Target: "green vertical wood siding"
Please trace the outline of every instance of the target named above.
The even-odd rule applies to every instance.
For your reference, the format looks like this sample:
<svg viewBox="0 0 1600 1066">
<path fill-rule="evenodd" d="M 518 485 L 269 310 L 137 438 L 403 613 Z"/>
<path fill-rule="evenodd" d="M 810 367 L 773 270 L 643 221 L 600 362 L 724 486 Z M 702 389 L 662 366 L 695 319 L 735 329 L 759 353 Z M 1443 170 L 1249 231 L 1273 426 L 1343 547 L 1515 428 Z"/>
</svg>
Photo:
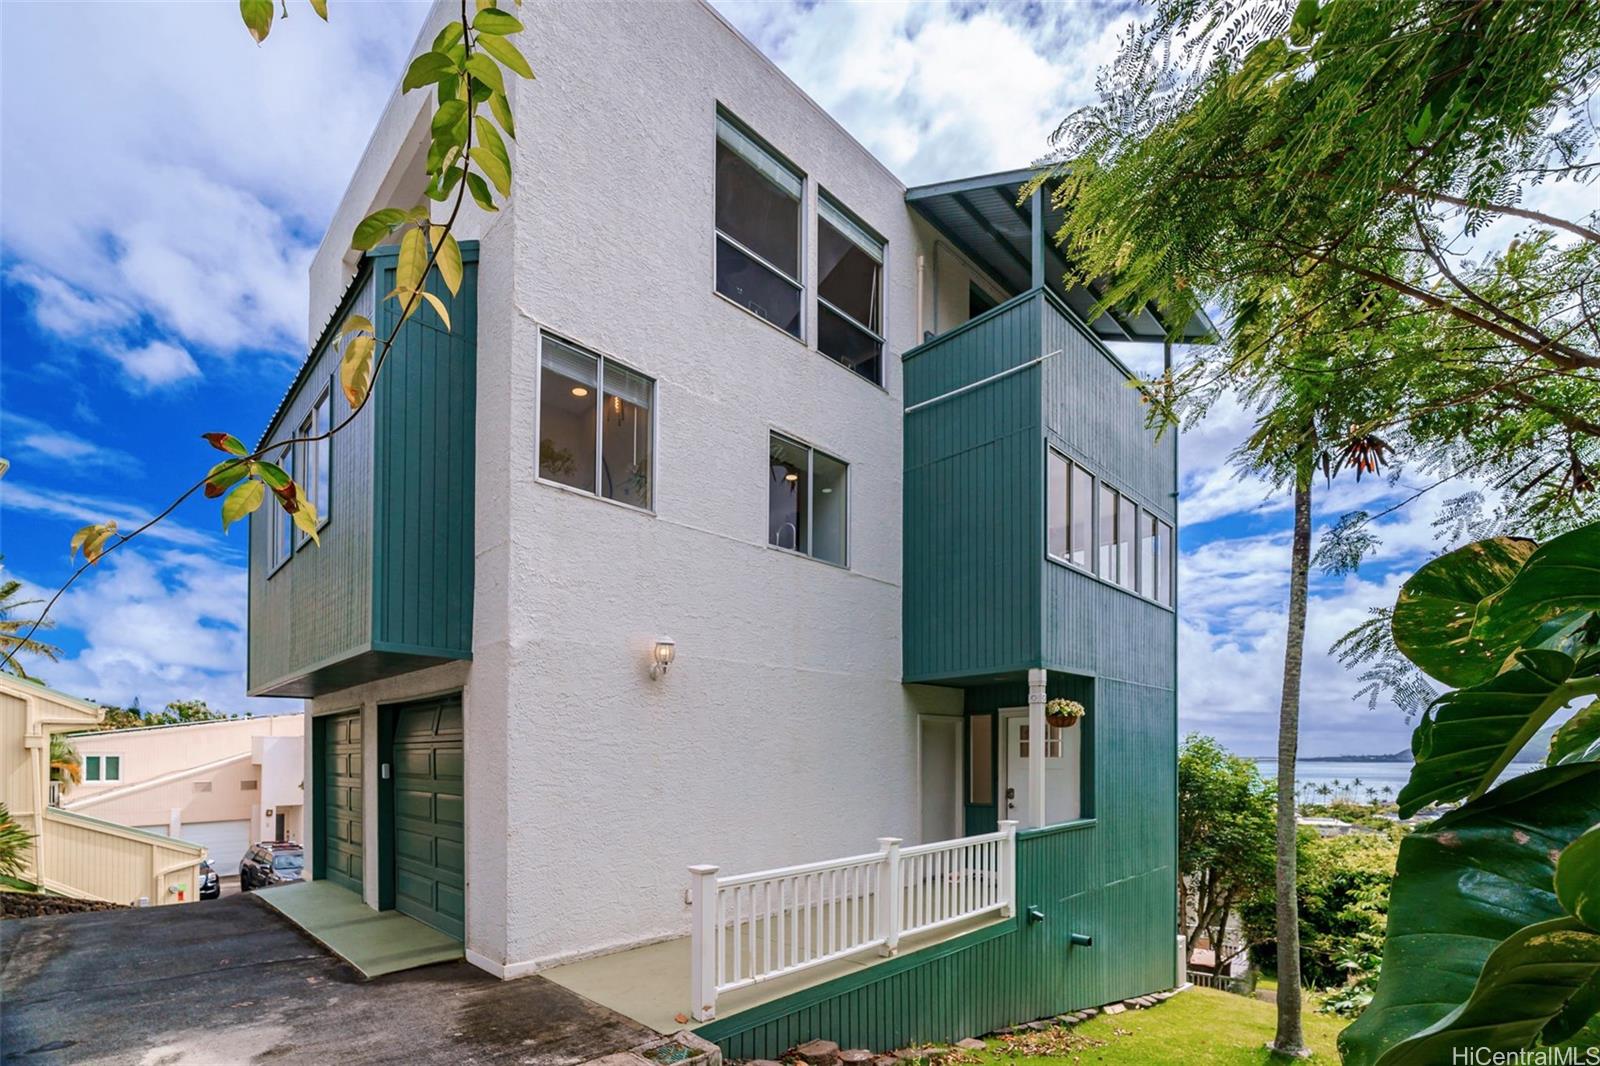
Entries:
<svg viewBox="0 0 1600 1066">
<path fill-rule="evenodd" d="M 419 652 L 457 658 L 470 657 L 473 571 L 476 296 L 476 254 L 464 252 L 464 279 L 453 299 L 435 274 L 427 284 L 450 308 L 451 328 L 447 331 L 429 307 L 416 312 L 400 330 L 392 364 L 379 381 L 374 436 L 376 467 L 373 507 L 376 516 L 373 609 L 374 647 L 386 651 Z M 399 310 L 387 300 L 378 320 L 380 336 L 392 328 Z M 383 292 L 393 288 L 393 266 L 382 265 Z"/>
<path fill-rule="evenodd" d="M 1037 365 L 905 415 L 903 638 L 905 680 L 943 679 L 956 674 L 1003 672 L 1032 664 L 1039 657 L 1039 560 L 1042 556 L 1042 504 L 1032 487 L 1043 482 Z M 1036 298 L 1023 296 L 998 307 L 907 355 L 905 378 L 909 406 L 1028 363 L 1038 355 L 1040 317 Z"/>
<path fill-rule="evenodd" d="M 372 569 L 372 412 L 369 406 L 331 440 L 328 522 L 321 532 L 321 544 L 301 544 L 288 562 L 272 572 L 270 544 L 278 510 L 269 499 L 249 520 L 248 688 L 252 693 L 297 673 L 358 654 L 370 647 Z M 336 381 L 340 356 L 333 334 L 350 313 L 370 314 L 372 295 L 371 268 L 364 264 L 305 368 L 298 377 L 262 441 L 290 437 L 327 387 L 333 391 L 331 417 L 334 425 L 347 418 L 351 410 Z"/>
<path fill-rule="evenodd" d="M 331 441 L 330 520 L 321 533 L 322 546 L 304 545 L 286 564 L 269 573 L 271 514 L 268 506 L 252 517 L 249 532 L 249 689 L 251 693 L 305 697 L 471 654 L 472 544 L 476 313 L 476 245 L 464 244 L 465 277 L 460 292 L 452 298 L 435 279 L 429 285 L 446 302 L 454 328 L 447 333 L 426 307 L 401 328 L 368 406 Z M 383 248 L 365 257 L 356 277 L 263 439 L 283 437 L 297 427 L 325 388 L 332 386 L 335 425 L 350 412 L 336 381 L 339 358 L 337 328 L 353 310 L 372 316 L 383 338 L 398 314 L 392 303 L 372 298 L 392 290 L 395 251 Z"/>
</svg>

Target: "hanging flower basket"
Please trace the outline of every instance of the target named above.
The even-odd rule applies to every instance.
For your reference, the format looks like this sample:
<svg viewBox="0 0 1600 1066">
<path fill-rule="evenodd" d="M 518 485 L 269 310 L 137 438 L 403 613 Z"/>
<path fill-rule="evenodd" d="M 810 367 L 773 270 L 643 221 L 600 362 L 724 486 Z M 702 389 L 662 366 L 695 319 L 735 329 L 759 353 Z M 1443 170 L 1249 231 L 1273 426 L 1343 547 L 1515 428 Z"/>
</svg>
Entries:
<svg viewBox="0 0 1600 1066">
<path fill-rule="evenodd" d="M 1075 726 L 1086 714 L 1086 710 L 1082 704 L 1075 701 L 1057 697 L 1047 702 L 1045 708 L 1045 718 L 1049 725 L 1063 728 Z"/>
</svg>

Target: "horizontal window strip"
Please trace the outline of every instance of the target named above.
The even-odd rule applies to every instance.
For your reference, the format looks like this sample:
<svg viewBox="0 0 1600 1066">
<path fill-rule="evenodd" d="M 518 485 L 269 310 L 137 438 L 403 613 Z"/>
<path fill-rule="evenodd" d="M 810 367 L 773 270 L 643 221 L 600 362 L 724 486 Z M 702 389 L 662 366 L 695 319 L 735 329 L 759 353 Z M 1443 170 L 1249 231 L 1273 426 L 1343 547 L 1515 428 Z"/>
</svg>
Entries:
<svg viewBox="0 0 1600 1066">
<path fill-rule="evenodd" d="M 818 197 L 817 203 L 819 217 L 826 221 L 843 236 L 855 244 L 877 262 L 882 263 L 884 242 L 871 233 L 825 195 Z"/>
<path fill-rule="evenodd" d="M 801 199 L 803 184 L 802 177 L 725 117 L 719 114 L 717 118 L 717 135 L 720 140 L 776 186 L 797 199 Z"/>
</svg>

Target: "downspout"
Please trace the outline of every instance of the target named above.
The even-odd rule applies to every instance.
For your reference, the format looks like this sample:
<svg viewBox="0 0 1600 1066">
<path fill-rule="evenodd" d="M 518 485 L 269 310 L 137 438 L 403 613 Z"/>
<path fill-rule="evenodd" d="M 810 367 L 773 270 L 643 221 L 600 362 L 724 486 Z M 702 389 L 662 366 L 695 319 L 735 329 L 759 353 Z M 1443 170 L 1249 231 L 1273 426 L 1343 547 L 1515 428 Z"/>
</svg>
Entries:
<svg viewBox="0 0 1600 1066">
<path fill-rule="evenodd" d="M 1179 532 L 1179 428 L 1173 427 L 1171 450 L 1174 476 L 1172 496 L 1173 518 L 1172 552 L 1170 580 L 1172 591 L 1172 628 L 1174 647 L 1172 707 L 1172 732 L 1174 759 L 1173 811 L 1174 815 L 1173 866 L 1175 880 L 1181 881 L 1179 846 L 1181 812 L 1176 784 L 1176 760 L 1180 738 L 1178 672 L 1178 646 L 1179 642 L 1177 561 L 1179 556 L 1177 543 Z M 1174 893 L 1174 927 L 1183 950 L 1175 960 L 1176 970 L 1173 987 L 1183 987 L 1186 977 L 1188 944 L 1183 941 L 1182 929 L 1187 916 L 1178 912 L 1178 896 Z M 1168 337 L 1163 339 L 1163 368 L 1169 380 L 1173 366 L 1172 340 Z"/>
</svg>

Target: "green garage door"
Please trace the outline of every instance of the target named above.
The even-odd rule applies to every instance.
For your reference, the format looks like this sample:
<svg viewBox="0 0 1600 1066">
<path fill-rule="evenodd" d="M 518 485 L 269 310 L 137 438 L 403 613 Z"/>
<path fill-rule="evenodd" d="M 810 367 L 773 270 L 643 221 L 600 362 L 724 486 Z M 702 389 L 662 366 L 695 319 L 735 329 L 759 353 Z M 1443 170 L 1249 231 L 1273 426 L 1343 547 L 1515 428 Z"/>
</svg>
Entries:
<svg viewBox="0 0 1600 1066">
<path fill-rule="evenodd" d="M 459 694 L 397 708 L 393 746 L 394 798 L 394 884 L 396 909 L 455 937 L 464 936 L 463 751 L 462 709 Z"/>
<path fill-rule="evenodd" d="M 322 835 L 323 877 L 360 894 L 363 878 L 362 817 L 362 727 L 360 713 L 356 712 L 318 719 L 322 730 Z"/>
</svg>

